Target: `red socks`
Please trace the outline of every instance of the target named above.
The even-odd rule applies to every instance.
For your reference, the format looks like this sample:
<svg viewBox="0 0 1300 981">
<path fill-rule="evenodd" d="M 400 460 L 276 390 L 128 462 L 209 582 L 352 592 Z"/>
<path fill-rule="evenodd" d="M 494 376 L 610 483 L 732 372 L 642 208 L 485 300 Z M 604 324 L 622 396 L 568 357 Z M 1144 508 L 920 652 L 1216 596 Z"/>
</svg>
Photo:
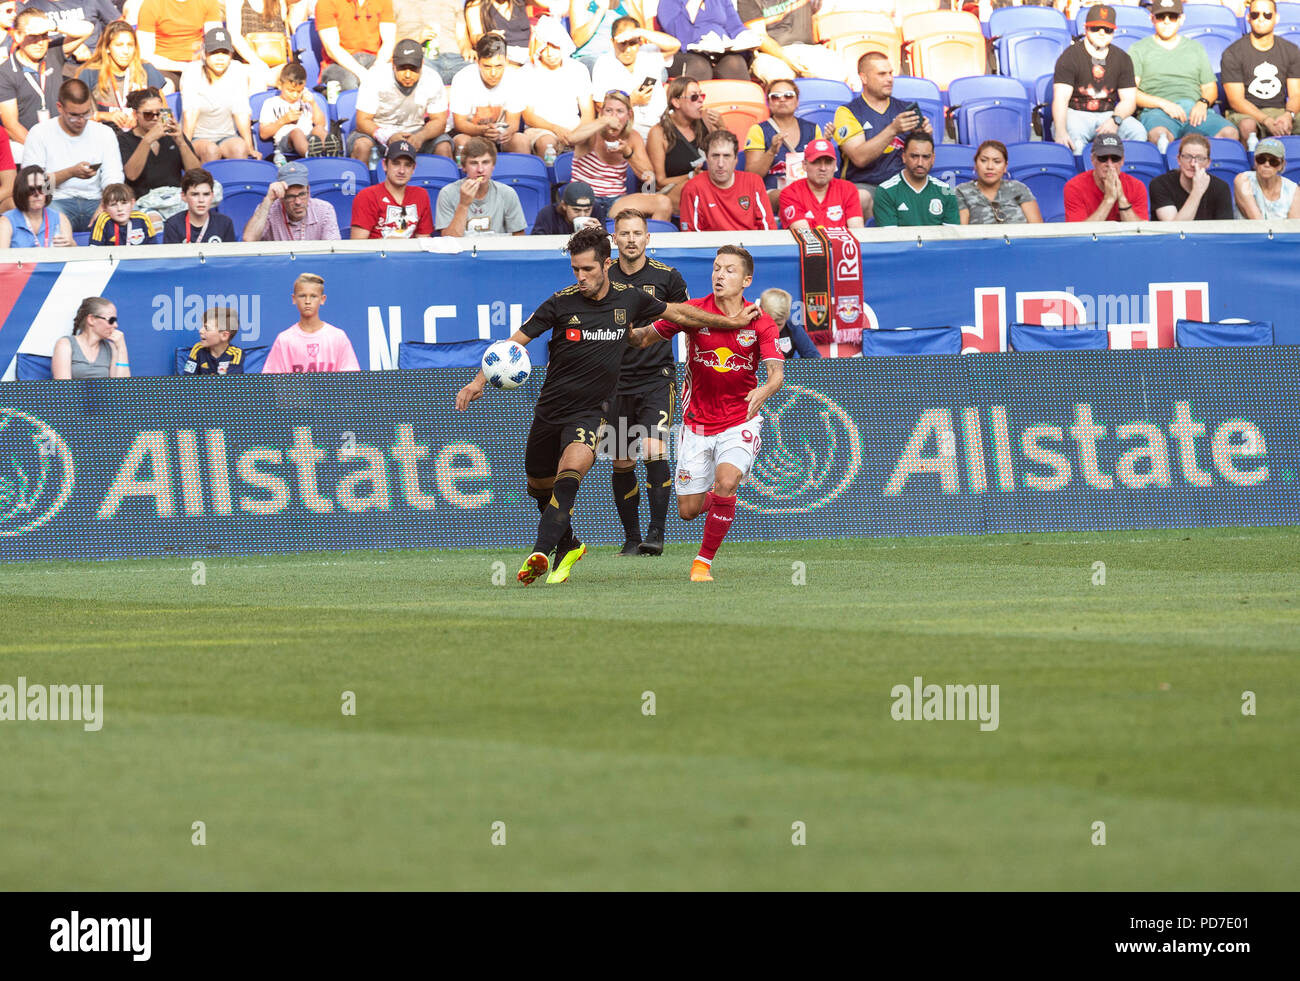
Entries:
<svg viewBox="0 0 1300 981">
<path fill-rule="evenodd" d="M 736 496 L 724 497 L 710 491 L 706 498 L 706 510 L 707 514 L 700 551 L 699 558 L 711 563 L 734 519 L 736 507 Z"/>
</svg>

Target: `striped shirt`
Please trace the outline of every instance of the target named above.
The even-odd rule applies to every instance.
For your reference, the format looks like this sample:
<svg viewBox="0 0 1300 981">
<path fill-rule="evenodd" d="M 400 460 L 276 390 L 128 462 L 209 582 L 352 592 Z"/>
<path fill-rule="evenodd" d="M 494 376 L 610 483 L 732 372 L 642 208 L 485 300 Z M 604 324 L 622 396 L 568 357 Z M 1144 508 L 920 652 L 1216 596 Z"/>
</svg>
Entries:
<svg viewBox="0 0 1300 981">
<path fill-rule="evenodd" d="M 596 152 L 590 152 L 580 157 L 575 157 L 572 168 L 572 179 L 587 182 L 598 197 L 617 197 L 626 194 L 627 168 L 626 162 L 621 160 L 613 164 L 604 162 Z"/>
</svg>

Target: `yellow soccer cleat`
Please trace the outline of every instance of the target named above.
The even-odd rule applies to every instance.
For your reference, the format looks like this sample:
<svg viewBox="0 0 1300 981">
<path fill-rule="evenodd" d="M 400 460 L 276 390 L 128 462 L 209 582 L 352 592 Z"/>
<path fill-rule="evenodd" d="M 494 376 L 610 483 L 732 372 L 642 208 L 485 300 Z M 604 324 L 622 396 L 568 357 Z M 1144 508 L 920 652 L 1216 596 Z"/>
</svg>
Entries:
<svg viewBox="0 0 1300 981">
<path fill-rule="evenodd" d="M 563 583 L 568 581 L 573 566 L 586 555 L 586 545 L 579 541 L 575 546 L 567 551 L 557 562 L 555 567 L 546 580 L 547 584 Z"/>
<path fill-rule="evenodd" d="M 712 582 L 714 580 L 711 574 L 711 564 L 696 557 L 692 564 L 690 572 L 690 581 L 695 582 Z"/>
<path fill-rule="evenodd" d="M 519 582 L 525 586 L 530 584 L 547 572 L 550 564 L 548 558 L 544 553 L 534 552 L 527 557 L 517 576 Z"/>
</svg>

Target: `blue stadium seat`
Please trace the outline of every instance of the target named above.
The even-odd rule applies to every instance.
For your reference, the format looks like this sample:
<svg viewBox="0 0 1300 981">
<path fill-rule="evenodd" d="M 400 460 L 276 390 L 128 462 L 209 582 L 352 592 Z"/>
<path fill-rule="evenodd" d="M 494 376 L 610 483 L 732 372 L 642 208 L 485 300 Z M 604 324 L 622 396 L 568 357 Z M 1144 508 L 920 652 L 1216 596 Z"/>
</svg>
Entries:
<svg viewBox="0 0 1300 981">
<path fill-rule="evenodd" d="M 572 169 L 574 157 L 574 151 L 567 151 L 557 156 L 552 168 L 554 173 L 554 183 L 558 186 L 564 186 L 572 180 Z"/>
<path fill-rule="evenodd" d="M 1277 137 L 1283 144 L 1286 154 L 1284 176 L 1300 184 L 1300 134 L 1291 136 Z M 1253 158 L 1249 162 L 1253 168 Z"/>
<path fill-rule="evenodd" d="M 1035 30 L 1061 30 L 1069 33 L 1070 25 L 1064 15 L 1052 7 L 1028 6 L 1017 6 L 994 9 L 990 12 L 988 24 L 989 37 L 997 38 Z"/>
<path fill-rule="evenodd" d="M 958 142 L 970 145 L 977 145 L 987 139 L 996 139 L 1005 143 L 1028 142 L 1032 131 L 1031 118 L 1032 106 L 1022 83 L 1017 80 L 1000 76 L 982 75 L 955 79 L 950 83 L 947 94 L 952 113 L 955 118 Z"/>
<path fill-rule="evenodd" d="M 551 187 L 546 166 L 540 158 L 532 154 L 500 153 L 493 174 L 493 179 L 512 187 L 519 196 L 527 223 L 531 227 L 541 209 L 551 202 Z"/>
<path fill-rule="evenodd" d="M 1243 171 L 1253 169 L 1253 161 L 1249 159 L 1243 146 L 1236 140 L 1220 138 L 1214 138 L 1210 140 L 1211 146 L 1211 163 L 1209 170 L 1212 176 L 1217 176 L 1231 186 L 1236 175 Z M 1166 162 L 1168 170 L 1178 169 L 1177 157 L 1181 140 L 1170 144 L 1166 152 Z"/>
<path fill-rule="evenodd" d="M 15 380 L 20 381 L 50 380 L 52 376 L 52 357 L 23 353 L 18 353 L 16 357 L 15 370 Z"/>
<path fill-rule="evenodd" d="M 1179 347 L 1267 346 L 1274 343 L 1273 323 L 1266 321 L 1209 323 L 1178 319 L 1175 325 L 1175 344 Z"/>
<path fill-rule="evenodd" d="M 274 153 L 274 146 L 271 141 L 261 138 L 259 120 L 263 104 L 271 97 L 278 95 L 278 90 L 267 90 L 255 93 L 250 98 L 251 120 L 251 127 L 258 149 L 262 154 L 264 159 L 271 159 Z M 328 104 L 322 94 L 312 92 L 316 102 L 326 117 L 327 129 L 330 117 Z M 286 155 L 291 157 L 296 156 L 290 149 Z"/>
<path fill-rule="evenodd" d="M 953 326 L 865 330 L 862 334 L 862 353 L 864 357 L 909 355 L 960 354 L 962 342 L 961 328 Z"/>
<path fill-rule="evenodd" d="M 341 92 L 333 109 L 334 111 L 332 118 L 340 122 L 342 132 L 345 138 L 351 134 L 355 127 L 356 100 L 358 90 L 353 89 Z"/>
<path fill-rule="evenodd" d="M 930 175 L 954 188 L 959 184 L 975 179 L 974 164 L 975 146 L 962 144 L 943 143 L 935 145 L 935 159 Z"/>
<path fill-rule="evenodd" d="M 1185 3 L 1183 8 L 1184 20 L 1179 32 L 1185 36 L 1190 30 L 1206 27 L 1215 27 L 1234 34 L 1239 38 L 1242 34 L 1239 18 L 1230 8 L 1215 3 Z"/>
<path fill-rule="evenodd" d="M 1048 142 L 1054 141 L 1054 127 L 1052 115 L 1053 85 L 1054 72 L 1048 72 L 1038 77 L 1034 84 L 1034 115 L 1038 118 L 1042 139 Z"/>
<path fill-rule="evenodd" d="M 923 78 L 899 75 L 894 78 L 892 97 L 906 103 L 917 102 L 923 114 L 932 125 L 936 142 L 942 141 L 944 132 L 944 96 L 935 82 Z"/>
<path fill-rule="evenodd" d="M 88 232 L 74 232 L 73 235 L 74 241 L 77 246 L 84 247 L 89 246 L 90 233 Z"/>
<path fill-rule="evenodd" d="M 370 184 L 371 176 L 367 166 L 351 158 L 333 157 L 312 157 L 303 161 L 308 170 L 312 197 L 330 204 L 334 208 L 341 233 L 346 237 L 347 231 L 350 227 L 352 206 L 355 195 Z"/>
<path fill-rule="evenodd" d="M 1029 324 L 1015 323 L 1009 325 L 1008 342 L 1009 349 L 1018 352 L 1105 350 L 1109 347 L 1108 331 L 1095 325 L 1083 325 L 1067 327 L 1047 327 Z"/>
<path fill-rule="evenodd" d="M 437 196 L 443 187 L 460 179 L 461 173 L 453 159 L 432 154 L 419 154 L 416 160 L 416 168 L 410 184 L 424 188 L 429 195 L 435 211 Z"/>
<path fill-rule="evenodd" d="M 1061 54 L 1070 44 L 1072 40 L 1067 30 L 1063 28 L 1057 30 L 1040 29 L 999 38 L 997 42 L 998 65 L 1000 74 L 1017 79 L 1027 88 L 1031 88 L 1038 77 L 1047 72 L 1052 72 Z M 1006 10 L 1031 9 L 1023 8 L 1000 8 Z M 1036 8 L 1046 10 L 1051 8 Z"/>
<path fill-rule="evenodd" d="M 182 104 L 180 92 L 173 92 L 165 97 L 169 109 L 178 123 L 182 122 Z"/>
<path fill-rule="evenodd" d="M 1008 146 L 1008 177 L 1025 183 L 1034 194 L 1045 222 L 1058 222 L 1064 220 L 1063 192 L 1065 183 L 1077 175 L 1076 162 L 1070 150 L 1056 143 L 1044 142 L 1028 142 Z"/>
<path fill-rule="evenodd" d="M 277 179 L 277 169 L 272 162 L 264 160 L 215 160 L 204 166 L 222 186 L 223 194 L 221 204 L 215 209 L 232 220 L 236 234 L 242 238 L 243 227 L 264 198 L 271 183 Z"/>
<path fill-rule="evenodd" d="M 808 119 L 824 129 L 829 126 L 838 107 L 846 104 L 854 98 L 853 92 L 845 83 L 836 80 L 813 78 L 795 79 L 799 94 L 799 105 L 795 112 L 797 118 Z"/>
<path fill-rule="evenodd" d="M 1220 63 L 1223 52 L 1228 46 L 1242 37 L 1237 31 L 1213 26 L 1190 28 L 1184 27 L 1180 32 L 1181 36 L 1197 41 L 1206 51 L 1213 71 L 1220 72 Z M 1227 8 L 1217 8 L 1229 13 Z"/>
<path fill-rule="evenodd" d="M 1300 25 L 1300 3 L 1296 2 L 1288 2 L 1288 0 L 1281 0 L 1277 4 L 1278 26 L 1287 25 Z M 1246 28 L 1248 31 L 1248 24 Z"/>
<path fill-rule="evenodd" d="M 308 18 L 294 31 L 292 37 L 292 48 L 306 71 L 308 88 L 312 88 L 318 83 L 324 56 L 323 47 L 315 28 L 314 18 Z"/>
<path fill-rule="evenodd" d="M 270 351 L 270 346 L 259 346 L 255 347 L 241 347 L 244 353 L 242 364 L 244 374 L 260 374 Z M 183 375 L 189 352 L 191 347 L 186 346 L 175 348 L 173 371 L 173 375 Z"/>
</svg>

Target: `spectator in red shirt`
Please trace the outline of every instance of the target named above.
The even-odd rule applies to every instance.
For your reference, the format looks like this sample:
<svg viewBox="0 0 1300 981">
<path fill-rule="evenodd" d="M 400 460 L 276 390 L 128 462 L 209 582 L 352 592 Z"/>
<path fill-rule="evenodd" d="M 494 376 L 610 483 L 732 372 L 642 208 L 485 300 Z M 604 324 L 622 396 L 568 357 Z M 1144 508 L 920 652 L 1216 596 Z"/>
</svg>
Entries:
<svg viewBox="0 0 1300 981">
<path fill-rule="evenodd" d="M 1104 134 L 1095 139 L 1091 151 L 1093 170 L 1077 175 L 1067 182 L 1064 189 L 1065 216 L 1067 222 L 1101 221 L 1119 221 L 1124 222 L 1143 221 L 1149 218 L 1147 192 L 1141 181 L 1123 172 L 1124 144 L 1115 134 Z"/>
<path fill-rule="evenodd" d="M 780 194 L 780 215 L 782 223 L 787 229 L 816 227 L 839 228 L 863 228 L 865 224 L 856 185 L 834 176 L 837 165 L 837 156 L 833 145 L 826 138 L 810 141 L 804 152 L 804 165 L 808 177 L 787 184 Z"/>
<path fill-rule="evenodd" d="M 735 135 L 725 128 L 710 132 L 705 142 L 706 172 L 695 176 L 683 188 L 680 205 L 681 227 L 682 231 L 719 231 L 774 230 L 776 226 L 763 180 L 757 174 L 737 169 L 739 144 Z"/>
<path fill-rule="evenodd" d="M 398 139 L 388 142 L 385 158 L 385 179 L 382 183 L 365 188 L 355 196 L 352 210 L 350 239 L 364 239 L 430 237 L 433 232 L 433 217 L 429 197 L 424 188 L 408 186 L 416 165 L 416 150 L 408 141 Z"/>
<path fill-rule="evenodd" d="M 321 77 L 322 84 L 337 80 L 343 90 L 356 89 L 369 68 L 391 62 L 396 42 L 396 26 L 392 0 L 319 0 L 315 9 L 315 23 L 325 55 Z"/>
</svg>

